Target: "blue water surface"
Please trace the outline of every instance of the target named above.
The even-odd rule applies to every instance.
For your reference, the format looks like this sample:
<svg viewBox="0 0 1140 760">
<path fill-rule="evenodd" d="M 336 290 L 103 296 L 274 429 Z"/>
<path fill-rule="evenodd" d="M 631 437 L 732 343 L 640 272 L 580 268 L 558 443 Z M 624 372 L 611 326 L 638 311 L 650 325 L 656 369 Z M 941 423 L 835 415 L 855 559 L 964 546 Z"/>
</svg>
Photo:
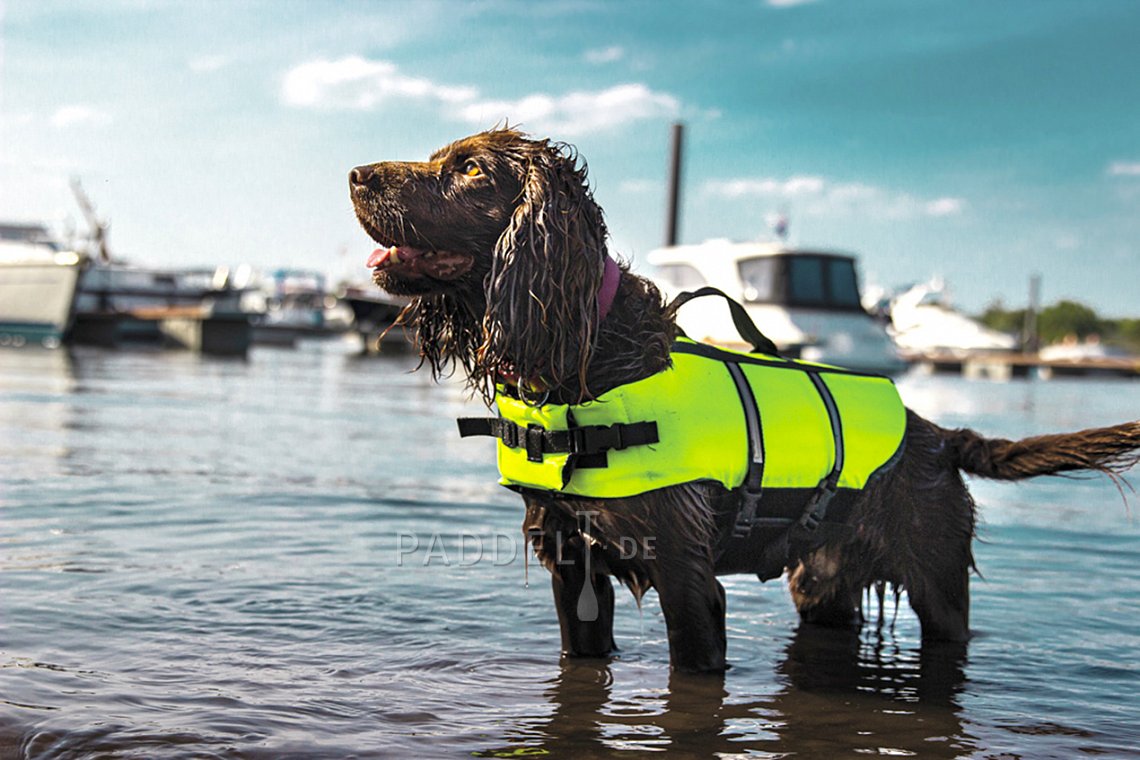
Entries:
<svg viewBox="0 0 1140 760">
<path fill-rule="evenodd" d="M 519 756 L 635 758 L 662 751 L 677 757 L 1139 757 L 1140 741 L 1140 498 L 1104 477 L 970 484 L 984 516 L 975 548 L 981 576 L 972 583 L 974 639 L 966 646 L 920 646 L 918 626 L 905 601 L 868 599 L 871 622 L 857 633 L 801 628 L 782 583 L 726 577 L 730 671 L 723 677 L 670 677 L 665 626 L 653 593 L 639 605 L 619 590 L 616 658 L 563 661 L 546 571 L 524 558 L 518 497 L 498 486 L 489 442 L 457 438 L 454 418 L 482 412 L 455 381 L 434 384 L 408 355 L 361 359 L 348 346 L 326 342 L 293 350 L 255 349 L 246 361 L 218 361 L 178 352 L 0 351 L 0 758 L 122 757 L 326 758 Z M 899 384 L 907 404 L 946 427 L 967 426 L 1008 438 L 1140 418 L 1140 382 L 1089 379 L 1000 383 L 908 375 Z"/>
</svg>

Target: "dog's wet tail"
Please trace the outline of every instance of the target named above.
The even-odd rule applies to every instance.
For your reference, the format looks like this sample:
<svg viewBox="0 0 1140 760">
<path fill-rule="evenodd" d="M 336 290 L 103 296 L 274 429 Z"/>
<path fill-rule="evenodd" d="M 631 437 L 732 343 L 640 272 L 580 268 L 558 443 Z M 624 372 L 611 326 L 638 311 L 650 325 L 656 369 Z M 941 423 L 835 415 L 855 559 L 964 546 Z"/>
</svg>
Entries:
<svg viewBox="0 0 1140 760">
<path fill-rule="evenodd" d="M 957 466 L 964 471 L 981 477 L 1004 480 L 1013 480 L 1085 470 L 1095 471 L 1115 476 L 1140 463 L 1140 420 L 1109 427 L 1090 429 L 1072 433 L 1036 436 L 1014 441 L 1002 439 L 987 439 L 968 429 L 946 431 L 946 442 L 953 452 Z"/>
</svg>

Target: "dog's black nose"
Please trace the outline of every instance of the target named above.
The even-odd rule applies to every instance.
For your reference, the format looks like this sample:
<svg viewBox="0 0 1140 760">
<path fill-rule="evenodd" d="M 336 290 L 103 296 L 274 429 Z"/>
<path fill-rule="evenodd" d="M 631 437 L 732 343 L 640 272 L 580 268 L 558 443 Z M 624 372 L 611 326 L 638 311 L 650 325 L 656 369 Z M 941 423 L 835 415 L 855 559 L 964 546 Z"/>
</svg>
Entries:
<svg viewBox="0 0 1140 760">
<path fill-rule="evenodd" d="M 375 178 L 375 173 L 372 166 L 360 166 L 351 170 L 349 175 L 350 183 L 354 188 L 370 186 Z"/>
</svg>

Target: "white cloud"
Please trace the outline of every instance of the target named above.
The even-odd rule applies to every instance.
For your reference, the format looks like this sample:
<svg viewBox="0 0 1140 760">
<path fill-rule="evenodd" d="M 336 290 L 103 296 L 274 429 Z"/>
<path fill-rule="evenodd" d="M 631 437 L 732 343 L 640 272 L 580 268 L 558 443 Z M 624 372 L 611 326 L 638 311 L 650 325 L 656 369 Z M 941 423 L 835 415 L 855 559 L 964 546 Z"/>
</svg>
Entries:
<svg viewBox="0 0 1140 760">
<path fill-rule="evenodd" d="M 924 206 L 924 210 L 927 215 L 938 217 L 955 215 L 962 212 L 964 206 L 964 202 L 961 198 L 947 197 L 942 197 L 926 202 Z"/>
<path fill-rule="evenodd" d="M 350 56 L 336 60 L 316 60 L 301 64 L 287 72 L 282 86 L 282 97 L 287 104 L 298 107 L 370 110 L 393 98 L 403 98 L 450 103 L 460 103 L 472 100 L 478 92 L 473 88 L 440 85 L 423 78 L 409 76 L 400 72 L 396 64 L 381 60 L 368 60 L 358 56 Z"/>
<path fill-rule="evenodd" d="M 112 119 L 110 115 L 105 112 L 86 105 L 77 104 L 60 107 L 50 118 L 50 125 L 58 129 L 64 129 L 78 126 L 93 127 L 104 126 L 111 123 Z"/>
<path fill-rule="evenodd" d="M 584 57 L 587 62 L 594 64 L 602 64 L 615 62 L 622 59 L 625 55 L 624 49 L 619 46 L 608 46 L 610 47 L 592 49 L 588 50 L 584 53 Z"/>
<path fill-rule="evenodd" d="M 963 199 L 950 197 L 922 200 L 906 193 L 897 193 L 860 182 L 834 183 L 821 177 L 809 175 L 796 175 L 785 179 L 775 178 L 733 178 L 706 182 L 702 189 L 705 194 L 727 199 L 741 199 L 760 198 L 772 201 L 795 201 L 802 213 L 838 215 L 857 213 L 884 218 L 946 217 L 962 213 L 966 205 Z"/>
<path fill-rule="evenodd" d="M 532 131 L 547 131 L 558 136 L 571 136 L 608 129 L 643 119 L 675 117 L 680 111 L 680 102 L 672 95 L 654 91 L 640 83 L 622 84 L 596 91 L 578 91 L 560 95 L 536 93 L 512 100 L 480 99 L 478 90 L 472 87 L 452 86 L 405 74 L 393 62 L 350 56 L 336 60 L 319 59 L 297 65 L 285 74 L 280 95 L 286 104 L 300 108 L 372 110 L 395 98 L 417 100 L 442 107 L 444 116 L 483 126 L 508 121 Z"/>
<path fill-rule="evenodd" d="M 559 96 L 544 94 L 533 94 L 517 100 L 492 100 L 475 102 L 465 105 L 459 112 L 461 119 L 476 124 L 487 124 L 507 120 L 533 131 L 548 131 L 559 135 L 571 136 L 601 131 L 643 119 L 674 117 L 680 110 L 680 102 L 672 95 L 653 91 L 642 83 L 617 85 L 600 91 L 578 91 Z"/>
<path fill-rule="evenodd" d="M 882 197 L 883 193 L 879 188 L 862 183 L 853 182 L 849 183 L 830 184 L 826 185 L 826 195 L 833 202 L 846 205 L 852 205 L 862 203 L 869 203 Z"/>
<path fill-rule="evenodd" d="M 1111 176 L 1140 176 L 1140 162 L 1132 162 L 1118 161 L 1111 164 L 1108 168 L 1107 173 Z"/>
<path fill-rule="evenodd" d="M 37 121 L 36 116 L 32 111 L 21 111 L 17 112 L 7 111 L 0 111 L 0 133 L 6 128 L 15 127 L 24 127 L 33 124 Z"/>
<path fill-rule="evenodd" d="M 739 198 L 755 196 L 789 196 L 820 193 L 824 188 L 825 182 L 822 178 L 813 176 L 794 176 L 785 180 L 770 178 L 741 178 L 711 181 L 705 185 L 706 192 L 728 198 Z"/>
</svg>

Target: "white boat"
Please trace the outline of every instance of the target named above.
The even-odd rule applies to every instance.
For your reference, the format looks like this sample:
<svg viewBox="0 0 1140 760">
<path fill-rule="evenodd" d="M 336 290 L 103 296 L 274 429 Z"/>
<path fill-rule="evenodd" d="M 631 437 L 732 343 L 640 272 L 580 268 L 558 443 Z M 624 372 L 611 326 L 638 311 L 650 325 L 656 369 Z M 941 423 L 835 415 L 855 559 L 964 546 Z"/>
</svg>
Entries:
<svg viewBox="0 0 1140 760">
<path fill-rule="evenodd" d="M 352 320 L 351 310 L 340 303 L 328 287 L 324 273 L 309 269 L 281 268 L 250 279 L 256 286 L 248 289 L 242 296 L 242 307 L 253 315 L 255 343 L 275 345 L 294 345 L 298 339 L 331 337 L 344 334 L 349 330 Z"/>
<path fill-rule="evenodd" d="M 242 288 L 235 286 L 229 268 L 170 269 L 139 266 L 112 256 L 108 243 L 108 223 L 97 215 L 94 207 L 76 178 L 72 180 L 72 189 L 88 223 L 87 247 L 90 263 L 82 272 L 75 301 L 75 323 L 70 337 L 76 342 L 113 346 L 123 342 L 164 342 L 169 339 L 159 322 L 163 318 L 216 318 L 220 321 L 249 321 L 240 304 Z"/>
<path fill-rule="evenodd" d="M 948 354 L 957 356 L 982 352 L 1008 352 L 1017 349 L 1017 339 L 1011 335 L 988 328 L 954 309 L 947 298 L 944 285 L 939 279 L 916 285 L 892 299 L 890 303 L 891 331 L 897 344 L 906 355 L 924 356 Z"/>
<path fill-rule="evenodd" d="M 54 240 L 42 225 L 0 224 L 0 346 L 40 345 L 51 348 L 58 347 L 71 326 L 74 316 L 75 296 L 80 276 L 87 263 L 86 255 L 65 248 Z"/>
<path fill-rule="evenodd" d="M 742 304 L 759 329 L 787 356 L 885 374 L 900 374 L 907 366 L 881 323 L 862 307 L 855 258 L 841 253 L 790 248 L 780 243 L 746 242 L 711 240 L 701 244 L 660 248 L 648 254 L 648 260 L 655 268 L 651 276 L 668 298 L 708 285 L 718 288 Z M 744 347 L 722 299 L 705 297 L 689 302 L 678 312 L 678 323 L 690 338 L 735 348 Z"/>
<path fill-rule="evenodd" d="M 152 310 L 167 307 L 199 306 L 208 300 L 212 303 L 224 299 L 231 310 L 236 309 L 240 293 L 229 284 L 227 268 L 178 270 L 142 267 L 116 260 L 108 262 L 93 262 L 81 278 L 77 303 L 77 312 L 81 319 L 91 315 L 125 314 L 141 310 Z"/>
<path fill-rule="evenodd" d="M 350 308 L 353 314 L 353 325 L 362 342 L 362 346 L 366 352 L 378 351 L 381 345 L 395 349 L 411 346 L 403 329 L 390 329 L 410 299 L 402 296 L 393 296 L 371 283 L 343 283 L 339 293 L 339 301 Z"/>
<path fill-rule="evenodd" d="M 1093 361 L 1107 359 L 1126 359 L 1132 357 L 1127 351 L 1111 346 L 1107 346 L 1101 342 L 1099 335 L 1090 335 L 1082 341 L 1074 334 L 1070 334 L 1060 341 L 1044 347 L 1039 350 L 1039 356 L 1043 361 L 1054 362 L 1072 362 Z"/>
</svg>

